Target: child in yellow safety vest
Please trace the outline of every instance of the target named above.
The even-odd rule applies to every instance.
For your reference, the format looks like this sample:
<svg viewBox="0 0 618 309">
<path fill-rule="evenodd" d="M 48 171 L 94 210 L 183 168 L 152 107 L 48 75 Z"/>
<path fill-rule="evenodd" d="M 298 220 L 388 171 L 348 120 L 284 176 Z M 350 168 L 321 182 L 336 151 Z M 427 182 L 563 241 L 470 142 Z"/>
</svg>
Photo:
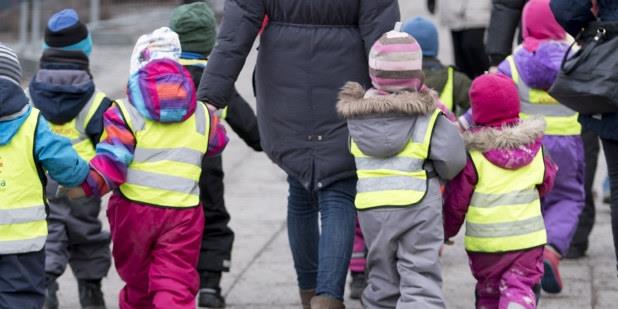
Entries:
<svg viewBox="0 0 618 309">
<path fill-rule="evenodd" d="M 102 92 L 96 88 L 90 69 L 91 38 L 86 26 L 79 19 L 77 12 L 71 9 L 66 9 L 54 14 L 49 20 L 45 34 L 45 47 L 39 63 L 40 67 L 29 84 L 29 94 L 33 104 L 49 122 L 53 133 L 68 138 L 76 151 L 86 162 L 95 156 L 95 148 L 103 132 L 103 114 L 113 102 Z M 110 233 L 102 229 L 103 224 L 98 218 L 101 207 L 101 199 L 96 196 L 78 199 L 73 201 L 64 196 L 54 197 L 48 194 L 49 213 L 48 220 L 48 229 L 49 233 L 46 245 L 46 281 L 47 289 L 45 306 L 49 309 L 57 309 L 60 304 L 57 295 L 59 288 L 57 278 L 62 275 L 69 264 L 78 283 L 79 299 L 81 307 L 104 307 L 105 303 L 101 287 L 102 278 L 106 276 L 111 265 Z M 49 193 L 56 192 L 58 185 L 55 181 L 49 180 L 46 188 Z"/>
<path fill-rule="evenodd" d="M 200 281 L 195 267 L 198 261 L 204 221 L 200 198 L 199 180 L 202 158 L 219 154 L 228 141 L 224 128 L 214 114 L 202 103 L 196 101 L 195 87 L 189 73 L 178 61 L 181 49 L 177 34 L 165 27 L 139 38 L 131 58 L 131 72 L 127 88 L 128 100 L 118 100 L 104 115 L 106 138 L 97 145 L 97 155 L 90 161 L 92 180 L 81 187 L 87 195 L 101 195 L 113 189 L 109 203 L 108 214 L 113 244 L 113 256 L 118 273 L 126 284 L 119 294 L 120 308 L 194 308 Z"/>
<path fill-rule="evenodd" d="M 202 162 L 202 174 L 200 178 L 200 187 L 201 200 L 204 211 L 205 223 L 199 262 L 197 268 L 200 278 L 200 290 L 198 298 L 198 307 L 224 308 L 226 299 L 222 296 L 221 286 L 222 272 L 229 272 L 231 265 L 231 256 L 234 239 L 234 231 L 229 227 L 230 218 L 224 198 L 224 176 L 222 156 L 217 156 Z M 197 89 L 208 62 L 208 58 L 215 44 L 217 26 L 215 15 L 206 2 L 199 1 L 179 6 L 174 11 L 170 20 L 170 28 L 178 34 L 182 50 L 180 62 L 191 75 Z M 249 146 L 256 151 L 262 151 L 256 115 L 251 107 L 239 93 L 235 90 L 228 103 L 227 108 L 222 111 L 220 120 L 225 120 L 233 131 Z"/>
<path fill-rule="evenodd" d="M 455 176 L 465 164 L 465 151 L 462 139 L 456 126 L 449 121 L 441 111 L 437 97 L 423 84 L 422 51 L 414 38 L 403 32 L 392 31 L 383 35 L 372 47 L 369 56 L 370 76 L 374 87 L 366 91 L 358 83 L 348 83 L 341 92 L 337 108 L 340 115 L 346 118 L 351 137 L 350 148 L 355 159 L 358 179 L 355 202 L 363 235 L 368 248 L 367 264 L 368 284 L 362 295 L 363 304 L 368 308 L 394 308 L 404 304 L 416 308 L 444 308 L 439 250 L 443 242 L 440 183 Z"/>
<path fill-rule="evenodd" d="M 515 49 L 512 55 L 499 65 L 498 71 L 510 77 L 518 86 L 522 118 L 537 115 L 542 116 L 547 123 L 543 145 L 559 168 L 554 188 L 542 201 L 542 208 L 548 235 L 548 243 L 545 249 L 544 266 L 545 270 L 541 285 L 544 291 L 550 293 L 560 293 L 563 285 L 559 270 L 560 259 L 567 253 L 578 225 L 580 214 L 585 204 L 584 177 L 585 161 L 583 141 L 581 137 L 581 126 L 578 120 L 578 113 L 561 104 L 547 93 L 559 74 L 563 59 L 569 48 L 566 33 L 554 17 L 550 7 L 550 0 L 530 0 L 524 7 L 521 24 L 523 43 Z"/>
<path fill-rule="evenodd" d="M 472 273 L 477 280 L 476 290 L 477 308 L 536 308 L 535 291 L 539 292 L 539 285 L 543 271 L 543 252 L 547 239 L 541 208 L 541 197 L 551 190 L 556 173 L 556 165 L 543 153 L 542 141 L 545 124 L 542 118 L 519 119 L 519 97 L 514 83 L 505 76 L 494 74 L 486 74 L 473 81 L 470 93 L 473 120 L 477 126 L 463 133 L 469 155 L 467 165 L 457 177 L 447 184 L 445 192 L 444 215 L 444 232 L 447 240 L 455 236 L 466 219 L 465 246 L 469 256 Z"/>
<path fill-rule="evenodd" d="M 48 123 L 31 103 L 21 87 L 21 68 L 17 56 L 11 49 L 0 43 L 0 279 L 0 308 L 42 308 L 45 300 L 45 244 L 48 232 L 46 219 L 45 172 L 61 185 L 69 187 L 80 185 L 88 175 L 88 166 L 73 149 L 69 140 L 53 133 Z"/>
<path fill-rule="evenodd" d="M 442 64 L 438 58 L 439 46 L 439 35 L 436 27 L 431 20 L 423 17 L 415 17 L 404 22 L 402 31 L 406 32 L 415 38 L 421 46 L 423 53 L 423 70 L 426 76 L 425 82 L 428 87 L 437 91 L 443 104 L 451 111 L 459 115 L 465 112 L 469 107 L 469 103 L 468 92 L 470 87 L 471 81 L 469 77 L 452 66 L 446 66 Z"/>
</svg>

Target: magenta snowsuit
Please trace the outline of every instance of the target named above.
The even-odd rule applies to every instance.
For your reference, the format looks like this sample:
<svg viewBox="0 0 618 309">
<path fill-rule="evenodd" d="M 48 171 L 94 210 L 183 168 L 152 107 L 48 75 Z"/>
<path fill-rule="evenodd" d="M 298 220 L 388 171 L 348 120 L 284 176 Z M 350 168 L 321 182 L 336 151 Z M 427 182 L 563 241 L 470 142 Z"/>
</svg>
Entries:
<svg viewBox="0 0 618 309">
<path fill-rule="evenodd" d="M 507 309 L 509 304 L 515 303 L 527 308 L 535 308 L 535 297 L 532 287 L 540 282 L 543 272 L 543 246 L 523 250 L 501 253 L 468 252 L 472 272 L 477 281 L 476 289 L 477 301 L 477 308 L 494 308 Z M 482 151 L 486 159 L 498 167 L 514 170 L 530 164 L 536 155 L 541 149 L 541 138 L 544 126 L 538 119 L 520 121 L 518 126 L 509 128 L 511 136 L 516 135 L 527 142 L 511 149 L 498 149 L 495 145 L 510 143 L 506 134 L 493 139 L 489 139 L 473 131 L 466 134 L 466 140 L 469 150 L 474 141 L 485 139 L 481 142 L 488 148 L 476 150 Z M 445 239 L 455 237 L 464 221 L 478 178 L 473 162 L 469 159 L 466 166 L 460 174 L 448 184 L 445 191 L 444 216 Z M 545 174 L 543 184 L 537 187 L 541 196 L 545 195 L 552 188 L 556 172 L 556 166 L 547 155 L 544 160 L 545 164 Z"/>
<path fill-rule="evenodd" d="M 165 308 L 195 308 L 196 296 L 199 286 L 199 279 L 196 269 L 199 256 L 204 220 L 202 207 L 199 203 L 191 207 L 175 207 L 176 205 L 154 205 L 127 199 L 118 188 L 128 181 L 128 170 L 132 162 L 138 159 L 137 146 L 138 140 L 126 122 L 126 116 L 116 104 L 103 113 L 106 138 L 97 145 L 97 155 L 90 161 L 91 171 L 87 183 L 82 186 L 87 195 L 102 195 L 113 189 L 107 213 L 110 225 L 113 244 L 112 252 L 116 268 L 121 278 L 126 284 L 120 292 L 119 305 L 120 309 Z M 142 107 L 135 110 L 144 118 L 163 123 L 176 123 L 183 122 L 194 114 L 197 105 L 193 83 L 189 74 L 180 64 L 168 59 L 151 62 L 130 78 L 138 86 L 129 89 L 129 99 L 124 103 Z M 210 112 L 210 123 L 206 156 L 218 155 L 226 145 L 228 140 L 224 129 L 213 112 Z M 154 97 L 149 90 L 172 86 L 178 98 L 168 96 L 164 98 Z M 160 183 L 163 189 L 169 188 L 170 182 Z M 174 160 L 164 164 L 178 164 Z M 179 115 L 184 115 L 181 119 L 175 118 Z"/>
</svg>

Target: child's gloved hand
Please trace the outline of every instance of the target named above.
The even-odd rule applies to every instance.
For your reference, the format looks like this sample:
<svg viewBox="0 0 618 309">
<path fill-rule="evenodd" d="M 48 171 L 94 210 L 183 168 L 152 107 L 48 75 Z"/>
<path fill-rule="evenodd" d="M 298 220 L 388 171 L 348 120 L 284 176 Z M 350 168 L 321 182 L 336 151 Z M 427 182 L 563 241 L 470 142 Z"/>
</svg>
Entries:
<svg viewBox="0 0 618 309">
<path fill-rule="evenodd" d="M 72 200 L 80 198 L 87 196 L 86 195 L 82 188 L 80 187 L 69 188 L 61 186 L 59 186 L 56 195 L 56 197 L 67 197 L 67 198 Z"/>
</svg>

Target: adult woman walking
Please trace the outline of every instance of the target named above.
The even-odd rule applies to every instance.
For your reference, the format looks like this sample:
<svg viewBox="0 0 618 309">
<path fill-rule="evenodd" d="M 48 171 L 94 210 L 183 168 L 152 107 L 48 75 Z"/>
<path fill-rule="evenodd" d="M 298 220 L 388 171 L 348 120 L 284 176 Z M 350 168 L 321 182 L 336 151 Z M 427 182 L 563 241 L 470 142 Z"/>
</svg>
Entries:
<svg viewBox="0 0 618 309">
<path fill-rule="evenodd" d="M 288 204 L 288 234 L 304 308 L 331 308 L 343 308 L 342 300 L 346 274 L 353 242 L 355 218 L 354 200 L 356 180 L 353 160 L 348 151 L 348 133 L 345 122 L 336 115 L 335 106 L 339 89 L 348 81 L 356 81 L 369 87 L 369 78 L 367 64 L 367 54 L 373 43 L 385 32 L 391 29 L 399 18 L 399 8 L 396 0 L 316 0 L 312 1 L 294 0 L 228 0 L 226 4 L 223 22 L 216 46 L 211 55 L 198 92 L 199 98 L 219 108 L 224 107 L 233 89 L 235 81 L 251 48 L 265 15 L 270 18 L 270 23 L 261 36 L 256 71 L 256 85 L 258 122 L 263 148 L 267 155 L 288 174 L 289 191 Z M 318 226 L 318 214 L 321 220 L 321 230 Z"/>
<path fill-rule="evenodd" d="M 557 20 L 571 35 L 575 36 L 592 21 L 599 20 L 606 23 L 607 33 L 608 36 L 618 36 L 618 2 L 611 0 L 551 0 L 551 6 L 552 10 Z M 592 131 L 599 135 L 601 139 L 607 162 L 610 181 L 611 197 L 611 215 L 614 244 L 616 252 L 618 252 L 618 113 L 609 113 L 611 114 L 593 115 L 580 115 L 580 121 L 583 127 Z"/>
</svg>

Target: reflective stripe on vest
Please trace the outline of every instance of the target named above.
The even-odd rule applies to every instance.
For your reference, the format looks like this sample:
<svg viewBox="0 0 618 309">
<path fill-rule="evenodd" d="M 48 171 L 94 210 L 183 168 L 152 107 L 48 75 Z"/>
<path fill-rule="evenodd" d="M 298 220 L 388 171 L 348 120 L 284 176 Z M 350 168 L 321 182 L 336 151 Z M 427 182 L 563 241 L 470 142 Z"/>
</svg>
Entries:
<svg viewBox="0 0 618 309">
<path fill-rule="evenodd" d="M 41 250 L 45 244 L 47 233 L 47 228 L 43 186 L 37 168 L 34 156 L 34 144 L 39 114 L 38 109 L 32 108 L 27 118 L 8 144 L 0 146 L 0 255 L 32 252 Z"/>
<path fill-rule="evenodd" d="M 363 153 L 352 138 L 351 143 L 351 153 L 355 157 L 358 179 L 355 203 L 357 209 L 362 210 L 387 206 L 409 206 L 420 202 L 427 192 L 427 171 L 423 168 L 425 161 L 428 157 L 432 133 L 440 111 L 436 110 L 431 115 L 419 116 L 416 122 L 411 139 L 403 150 L 395 156 L 388 158 L 377 158 L 368 156 Z"/>
<path fill-rule="evenodd" d="M 122 101 L 116 101 L 127 123 L 134 134 L 136 141 L 136 146 L 133 159 L 128 168 L 126 182 L 120 186 L 119 190 L 128 199 L 147 204 L 168 207 L 193 207 L 199 205 L 199 177 L 201 173 L 201 163 L 208 146 L 209 124 L 210 117 L 206 107 L 199 101 L 194 114 L 182 123 L 160 123 L 143 117 L 135 107 Z"/>
<path fill-rule="evenodd" d="M 448 75 L 446 84 L 445 85 L 440 95 L 440 99 L 443 104 L 451 111 L 454 111 L 454 68 L 449 66 L 447 75 Z"/>
<path fill-rule="evenodd" d="M 523 119 L 527 118 L 532 115 L 539 115 L 544 116 L 547 126 L 545 132 L 546 135 L 557 135 L 562 136 L 581 135 L 581 126 L 578 121 L 578 113 L 561 104 L 552 97 L 545 91 L 538 89 L 533 89 L 526 85 L 520 77 L 517 66 L 512 55 L 507 58 L 511 71 L 511 75 L 517 86 L 520 98 L 521 105 L 520 116 Z"/>
<path fill-rule="evenodd" d="M 526 249 L 546 244 L 546 232 L 541 210 L 539 193 L 536 187 L 543 182 L 545 170 L 542 150 L 537 154 L 531 163 L 516 170 L 504 169 L 493 164 L 479 151 L 471 151 L 470 156 L 476 169 L 478 177 L 478 181 L 474 191 L 466 217 L 466 230 L 464 243 L 467 250 L 475 252 L 502 252 Z"/>
<path fill-rule="evenodd" d="M 66 123 L 61 125 L 50 123 L 51 130 L 57 134 L 69 138 L 73 147 L 81 158 L 89 162 L 96 155 L 95 146 L 85 132 L 90 121 L 106 97 L 104 93 L 100 92 L 96 92 L 91 99 L 82 109 L 74 119 Z"/>
</svg>

